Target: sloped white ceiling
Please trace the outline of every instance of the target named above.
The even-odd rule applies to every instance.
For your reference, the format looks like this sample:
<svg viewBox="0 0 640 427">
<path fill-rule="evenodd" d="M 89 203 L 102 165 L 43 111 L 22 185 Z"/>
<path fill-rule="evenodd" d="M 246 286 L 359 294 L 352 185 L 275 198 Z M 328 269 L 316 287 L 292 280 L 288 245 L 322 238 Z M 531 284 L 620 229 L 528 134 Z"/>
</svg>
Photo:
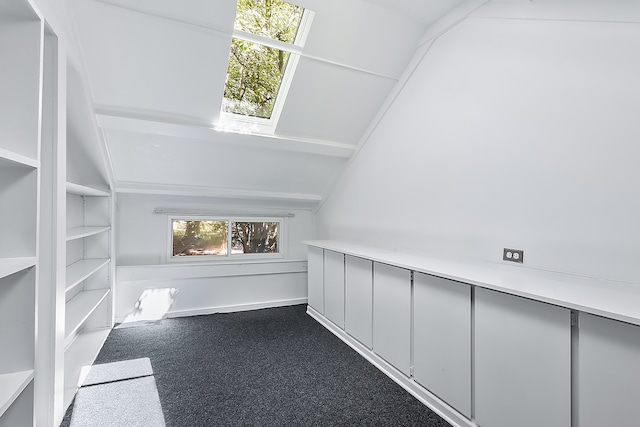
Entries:
<svg viewBox="0 0 640 427">
<path fill-rule="evenodd" d="M 210 123 L 217 118 L 223 93 L 226 68 L 220 67 L 219 58 L 228 54 L 231 37 L 220 32 L 208 31 L 202 27 L 131 10 L 92 0 L 81 0 L 72 2 L 72 8 L 95 103 L 98 110 L 116 111 L 123 114 L 150 115 Z M 222 29 L 227 33 L 231 32 L 235 10 L 218 15 L 225 25 Z"/>
<path fill-rule="evenodd" d="M 348 144 L 356 144 L 396 81 L 351 69 L 309 59 L 303 57 L 299 64 L 277 128 L 277 134 L 299 136 Z"/>
<path fill-rule="evenodd" d="M 112 161 L 117 191 L 147 186 L 179 188 L 208 187 L 213 191 L 242 190 L 242 194 L 289 194 L 318 197 L 351 153 L 408 64 L 427 25 L 458 5 L 460 1 L 432 0 L 426 8 L 421 0 L 376 0 L 299 0 L 293 2 L 315 12 L 315 17 L 274 136 L 262 148 L 263 136 L 235 135 L 213 130 L 219 118 L 236 4 L 235 0 L 69 0 L 69 13 L 74 23 L 94 103 Z"/>
<path fill-rule="evenodd" d="M 235 144 L 215 143 L 205 140 L 183 138 L 110 129 L 106 131 L 112 155 L 119 160 L 113 164 L 118 181 L 129 182 L 204 187 L 209 187 L 213 190 L 232 189 L 264 193 L 273 192 L 295 193 L 309 196 L 321 193 L 325 175 L 334 173 L 347 160 L 343 158 L 298 152 L 287 150 L 276 150 L 266 147 L 261 148 Z M 180 149 L 174 150 L 177 145 Z"/>
</svg>

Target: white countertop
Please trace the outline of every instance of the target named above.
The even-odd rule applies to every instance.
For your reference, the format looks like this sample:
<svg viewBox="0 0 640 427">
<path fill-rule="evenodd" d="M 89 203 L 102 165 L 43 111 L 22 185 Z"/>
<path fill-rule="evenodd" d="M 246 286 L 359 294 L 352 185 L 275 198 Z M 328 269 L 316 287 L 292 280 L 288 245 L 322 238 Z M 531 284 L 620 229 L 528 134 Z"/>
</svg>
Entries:
<svg viewBox="0 0 640 427">
<path fill-rule="evenodd" d="M 560 306 L 633 324 L 640 325 L 640 284 L 633 284 L 597 279 L 562 273 L 551 272 L 524 267 L 520 265 L 508 265 L 498 262 L 477 262 L 473 263 L 454 261 L 386 250 L 352 243 L 328 240 L 304 241 L 307 245 L 334 251 L 448 279 Z"/>
</svg>

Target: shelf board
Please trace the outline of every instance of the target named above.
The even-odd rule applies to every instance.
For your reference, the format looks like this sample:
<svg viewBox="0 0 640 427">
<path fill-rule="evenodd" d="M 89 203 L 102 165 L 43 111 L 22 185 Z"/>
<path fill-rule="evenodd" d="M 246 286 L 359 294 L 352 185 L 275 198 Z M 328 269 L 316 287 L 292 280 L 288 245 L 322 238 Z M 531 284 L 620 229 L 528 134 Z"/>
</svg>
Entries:
<svg viewBox="0 0 640 427">
<path fill-rule="evenodd" d="M 36 265 L 36 257 L 21 257 L 19 258 L 0 258 L 0 278 L 2 278 L 26 269 L 32 267 Z"/>
<path fill-rule="evenodd" d="M 18 166 L 34 168 L 39 168 L 39 161 L 35 159 L 14 152 L 4 149 L 0 148 L 0 166 L 5 166 L 14 167 Z"/>
<path fill-rule="evenodd" d="M 112 328 L 103 328 L 82 332 L 65 351 L 64 388 L 64 412 L 71 403 L 81 381 L 83 381 L 89 369 L 82 368 L 92 365 L 99 352 L 110 332 Z"/>
<path fill-rule="evenodd" d="M 67 229 L 67 235 L 66 240 L 69 241 L 91 236 L 97 234 L 110 230 L 110 226 L 89 226 L 85 227 L 78 227 Z"/>
<path fill-rule="evenodd" d="M 65 324 L 65 348 L 69 345 L 68 341 L 73 335 L 84 323 L 109 293 L 111 289 L 99 289 L 93 290 L 83 291 L 79 293 L 66 303 Z"/>
<path fill-rule="evenodd" d="M 34 378 L 34 370 L 27 370 L 29 371 L 24 371 L 5 374 L 0 374 L 0 418 L 20 394 Z"/>
<path fill-rule="evenodd" d="M 110 259 L 106 258 L 107 259 L 86 259 L 80 260 L 70 265 L 66 269 L 66 284 L 65 291 L 68 291 L 95 273 L 104 266 L 109 263 Z"/>
<path fill-rule="evenodd" d="M 112 195 L 109 191 L 83 185 L 70 182 L 66 182 L 66 192 L 69 193 L 84 196 L 88 196 L 107 197 Z"/>
</svg>

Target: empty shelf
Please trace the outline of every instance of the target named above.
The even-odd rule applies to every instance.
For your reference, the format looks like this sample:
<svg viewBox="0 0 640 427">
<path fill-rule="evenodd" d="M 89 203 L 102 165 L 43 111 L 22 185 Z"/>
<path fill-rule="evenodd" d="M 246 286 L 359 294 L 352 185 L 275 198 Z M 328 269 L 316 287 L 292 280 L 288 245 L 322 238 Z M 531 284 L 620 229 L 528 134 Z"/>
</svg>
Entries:
<svg viewBox="0 0 640 427">
<path fill-rule="evenodd" d="M 66 284 L 65 291 L 68 291 L 92 275 L 105 265 L 111 260 L 107 259 L 88 259 L 80 260 L 70 265 L 66 269 Z"/>
<path fill-rule="evenodd" d="M 91 187 L 69 182 L 66 182 L 66 191 L 73 194 L 85 196 L 90 196 L 107 197 L 111 195 L 109 191 L 104 190 Z"/>
<path fill-rule="evenodd" d="M 0 166 L 26 166 L 32 168 L 36 168 L 39 166 L 39 162 L 35 159 L 4 149 L 0 148 Z"/>
<path fill-rule="evenodd" d="M 36 257 L 22 257 L 20 258 L 0 258 L 0 278 L 2 278 L 23 270 L 36 265 Z"/>
<path fill-rule="evenodd" d="M 72 228 L 67 230 L 67 236 L 66 240 L 68 241 L 82 238 L 90 236 L 104 232 L 109 230 L 111 228 L 108 226 L 90 226 L 88 227 L 78 227 Z"/>
<path fill-rule="evenodd" d="M 108 336 L 111 330 L 110 328 L 102 328 L 89 331 L 83 331 L 69 347 L 65 352 L 64 385 L 64 407 L 65 411 L 73 399 L 80 383 L 84 378 L 88 372 L 87 367 L 91 366 Z"/>
<path fill-rule="evenodd" d="M 34 373 L 33 369 L 28 371 L 24 371 L 5 374 L 0 374 L 0 417 L 6 411 L 20 394 L 34 378 Z"/>
<path fill-rule="evenodd" d="M 69 344 L 67 341 L 84 323 L 87 319 L 110 292 L 110 289 L 100 289 L 96 290 L 83 291 L 79 293 L 66 303 L 65 326 L 65 349 Z"/>
</svg>

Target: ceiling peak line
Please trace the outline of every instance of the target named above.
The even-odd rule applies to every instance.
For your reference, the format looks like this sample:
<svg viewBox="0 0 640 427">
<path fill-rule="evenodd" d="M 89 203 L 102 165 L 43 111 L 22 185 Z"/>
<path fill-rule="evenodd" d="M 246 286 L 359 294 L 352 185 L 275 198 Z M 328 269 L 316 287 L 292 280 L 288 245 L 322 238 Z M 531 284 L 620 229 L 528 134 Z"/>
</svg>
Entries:
<svg viewBox="0 0 640 427">
<path fill-rule="evenodd" d="M 347 163 L 343 166 L 341 171 L 337 173 L 325 188 L 322 193 L 322 197 L 314 214 L 318 213 L 328 199 L 332 189 L 337 184 L 344 173 L 357 158 L 360 153 L 393 105 L 398 97 L 428 54 L 437 39 L 432 39 L 430 43 L 426 46 L 424 45 L 418 49 L 407 69 L 385 101 L 358 143 L 352 156 L 348 159 Z M 425 51 L 420 53 L 421 48 Z"/>
<path fill-rule="evenodd" d="M 356 159 L 395 102 L 397 98 L 427 56 L 433 46 L 439 38 L 466 20 L 468 16 L 484 6 L 492 0 L 471 0 L 457 7 L 431 26 L 437 28 L 438 23 L 442 23 L 448 15 L 455 18 L 451 24 L 443 26 L 442 30 L 435 32 L 431 37 L 426 37 L 429 29 L 417 47 L 415 54 L 395 86 L 367 128 L 357 144 L 353 154 L 342 168 L 329 182 L 323 190 L 321 200 L 314 214 L 316 214 L 320 211 L 327 200 L 332 190 L 339 181 L 344 173 Z M 482 2 L 474 6 L 475 2 Z"/>
<path fill-rule="evenodd" d="M 287 46 L 286 43 L 279 43 L 263 37 L 251 35 L 241 31 L 233 30 L 230 32 L 205 24 L 177 18 L 136 8 L 119 4 L 108 0 L 93 0 L 106 5 L 155 18 L 169 21 L 175 23 L 189 26 L 204 30 L 226 38 L 238 38 L 249 41 L 258 43 L 284 51 L 312 60 L 364 73 L 391 80 L 398 81 L 399 77 L 388 75 L 371 70 L 365 69 L 329 59 L 307 54 L 298 46 Z"/>
<path fill-rule="evenodd" d="M 559 18 L 537 17 L 518 17 L 488 16 L 470 16 L 469 18 L 473 19 L 494 20 L 502 20 L 525 21 L 534 21 L 557 22 L 575 22 L 586 23 L 619 24 L 625 25 L 634 24 L 640 24 L 640 18 L 633 20 L 590 19 L 582 18 L 584 19 Z"/>
<path fill-rule="evenodd" d="M 469 18 L 471 15 L 490 2 L 492 0 L 483 0 L 480 4 L 466 12 L 461 16 L 448 25 L 444 26 L 441 30 L 435 32 L 429 36 L 426 35 L 430 32 L 430 29 L 435 27 L 435 25 L 430 28 L 427 32 L 418 46 L 418 49 L 430 42 L 434 41 L 460 24 Z M 467 5 L 462 5 L 457 8 L 458 11 L 461 7 L 465 7 Z M 449 13 L 455 13 L 455 9 L 454 11 Z"/>
</svg>

